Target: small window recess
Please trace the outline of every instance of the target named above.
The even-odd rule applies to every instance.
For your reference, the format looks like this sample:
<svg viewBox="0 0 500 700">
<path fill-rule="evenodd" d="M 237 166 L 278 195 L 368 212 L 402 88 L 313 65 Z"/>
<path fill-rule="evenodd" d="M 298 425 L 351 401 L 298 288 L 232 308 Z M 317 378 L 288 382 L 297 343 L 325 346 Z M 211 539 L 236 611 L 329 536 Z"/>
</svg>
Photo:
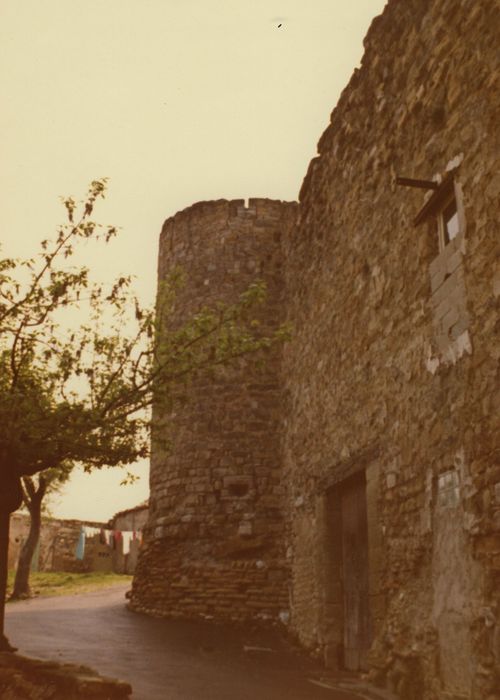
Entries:
<svg viewBox="0 0 500 700">
<path fill-rule="evenodd" d="M 234 483 L 229 485 L 229 493 L 231 496 L 241 498 L 247 495 L 249 490 L 248 484 L 240 483 Z"/>
<path fill-rule="evenodd" d="M 456 238 L 461 231 L 460 214 L 456 195 L 453 193 L 448 201 L 439 213 L 437 219 L 440 250 L 443 250 L 452 240 Z"/>
<path fill-rule="evenodd" d="M 443 180 L 439 183 L 433 180 L 414 180 L 409 178 L 397 177 L 396 184 L 432 190 L 431 195 L 414 219 L 414 225 L 418 226 L 427 220 L 434 219 L 437 224 L 437 233 L 439 244 L 439 250 L 443 251 L 450 242 L 456 238 L 459 234 L 464 232 L 464 219 L 459 197 L 457 195 L 457 188 L 455 178 L 456 169 L 447 173 Z"/>
<path fill-rule="evenodd" d="M 458 506 L 460 502 L 460 489 L 458 473 L 454 470 L 449 470 L 438 475 L 436 484 L 437 490 L 437 505 L 442 509 L 454 508 Z"/>
</svg>

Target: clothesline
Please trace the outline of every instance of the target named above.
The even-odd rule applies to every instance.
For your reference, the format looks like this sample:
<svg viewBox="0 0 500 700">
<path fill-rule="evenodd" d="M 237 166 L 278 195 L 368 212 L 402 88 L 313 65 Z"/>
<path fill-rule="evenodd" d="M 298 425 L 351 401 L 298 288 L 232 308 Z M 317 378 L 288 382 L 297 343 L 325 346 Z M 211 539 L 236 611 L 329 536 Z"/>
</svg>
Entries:
<svg viewBox="0 0 500 700">
<path fill-rule="evenodd" d="M 126 531 L 101 528 L 90 526 L 82 525 L 80 532 L 75 555 L 78 560 L 83 560 L 85 555 L 85 549 L 86 539 L 99 535 L 102 543 L 114 548 L 118 547 L 120 542 L 122 542 L 122 551 L 125 556 L 130 552 L 131 541 L 138 540 L 142 543 L 142 532 L 139 530 Z"/>
</svg>

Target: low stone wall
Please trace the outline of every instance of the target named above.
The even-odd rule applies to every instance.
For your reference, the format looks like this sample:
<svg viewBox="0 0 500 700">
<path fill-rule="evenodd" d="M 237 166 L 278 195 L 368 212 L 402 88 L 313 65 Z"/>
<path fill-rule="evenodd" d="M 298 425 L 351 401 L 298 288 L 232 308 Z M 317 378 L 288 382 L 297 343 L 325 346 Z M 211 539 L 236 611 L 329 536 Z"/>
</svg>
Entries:
<svg viewBox="0 0 500 700">
<path fill-rule="evenodd" d="M 4 700 L 125 700 L 130 697 L 133 688 L 127 683 L 102 677 L 88 667 L 39 660 L 8 653 L 0 653 L 0 697 Z"/>
<path fill-rule="evenodd" d="M 75 573 L 96 572 L 112 572 L 130 575 L 134 573 L 140 547 L 140 539 L 131 541 L 128 553 L 123 552 L 123 539 L 111 547 L 102 542 L 99 534 L 86 537 L 84 560 L 76 559 L 76 550 L 82 526 L 88 526 L 99 530 L 108 529 L 125 531 L 142 530 L 147 518 L 147 507 L 142 506 L 119 514 L 109 523 L 86 521 L 43 518 L 39 544 L 34 556 L 32 566 L 32 571 L 65 571 Z M 23 513 L 15 513 L 11 516 L 9 542 L 9 569 L 16 569 L 23 543 L 28 536 L 30 525 L 30 516 Z"/>
<path fill-rule="evenodd" d="M 77 571 L 102 570 L 101 566 L 94 567 L 94 557 L 86 557 L 87 561 L 81 562 L 74 557 L 82 525 L 98 528 L 105 528 L 106 524 L 101 522 L 46 518 L 42 518 L 39 546 L 33 560 L 33 570 L 46 571 Z M 27 539 L 30 527 L 30 518 L 28 514 L 16 512 L 11 515 L 10 524 L 8 564 L 10 569 L 16 568 L 23 542 Z M 92 548 L 87 547 L 88 553 L 93 555 Z M 112 570 L 111 563 L 107 570 Z"/>
</svg>

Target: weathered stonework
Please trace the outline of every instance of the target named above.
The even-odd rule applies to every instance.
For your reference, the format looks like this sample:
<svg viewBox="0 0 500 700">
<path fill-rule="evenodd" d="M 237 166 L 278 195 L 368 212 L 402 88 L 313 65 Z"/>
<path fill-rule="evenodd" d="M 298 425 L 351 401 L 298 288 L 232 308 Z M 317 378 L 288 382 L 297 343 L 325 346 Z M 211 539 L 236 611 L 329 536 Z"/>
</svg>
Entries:
<svg viewBox="0 0 500 700">
<path fill-rule="evenodd" d="M 159 278 L 171 262 L 183 265 L 193 276 L 184 312 L 199 303 L 232 296 L 261 273 L 260 264 L 268 257 L 270 318 L 291 320 L 294 337 L 268 365 L 269 379 L 257 388 L 243 371 L 214 382 L 194 383 L 189 402 L 174 418 L 175 438 L 170 456 L 153 451 L 150 536 L 134 587 L 133 606 L 152 613 L 247 618 L 254 612 L 275 617 L 287 604 L 284 576 L 290 570 L 290 631 L 330 667 L 367 668 L 373 681 L 389 687 L 406 700 L 500 700 L 500 570 L 499 323 L 500 81 L 498 42 L 500 14 L 494 0 L 389 0 L 384 13 L 374 20 L 365 41 L 365 57 L 339 100 L 303 183 L 295 226 L 290 226 L 294 206 L 266 202 L 276 213 L 275 223 L 257 241 L 253 234 L 264 200 L 256 200 L 256 221 L 238 202 L 201 203 L 167 221 L 162 237 Z M 396 175 L 439 182 L 452 176 L 460 227 L 456 236 L 444 246 L 438 242 L 438 212 L 413 225 L 428 200 L 422 189 L 396 186 Z M 262 552 L 231 553 L 228 543 L 265 542 Z M 230 496 L 233 478 L 248 479 L 246 497 Z"/>
<path fill-rule="evenodd" d="M 132 593 L 131 608 L 162 615 L 203 616 L 242 620 L 250 618 L 276 619 L 289 609 L 284 560 L 284 517 L 282 507 L 283 489 L 279 448 L 279 420 L 282 412 L 279 379 L 279 351 L 270 353 L 262 370 L 253 369 L 243 360 L 237 369 L 219 370 L 214 377 L 197 378 L 189 387 L 189 400 L 175 408 L 175 414 L 167 417 L 172 445 L 167 455 L 157 439 L 164 431 L 158 418 L 151 467 L 150 517 Z M 262 328 L 275 329 L 283 318 L 280 238 L 287 233 L 295 214 L 295 205 L 253 198 L 246 207 L 243 200 L 199 203 L 166 221 L 160 239 L 159 277 L 161 281 L 178 264 L 188 272 L 188 278 L 176 301 L 175 322 L 212 301 L 231 302 L 258 277 L 266 282 L 269 296 L 261 317 Z"/>
<path fill-rule="evenodd" d="M 365 473 L 369 570 L 370 662 L 373 678 L 398 690 L 402 698 L 498 698 L 499 688 L 499 607 L 500 525 L 498 429 L 498 208 L 500 196 L 498 6 L 493 2 L 470 3 L 453 0 L 392 2 L 373 24 L 365 41 L 365 58 L 343 93 L 302 186 L 298 224 L 284 247 L 287 306 L 296 333 L 284 352 L 283 374 L 288 398 L 283 456 L 288 495 L 289 543 L 292 554 L 292 628 L 304 645 L 323 654 L 330 665 L 345 663 L 346 616 L 342 572 L 348 554 L 339 552 L 341 526 L 334 500 L 350 474 Z M 426 200 L 422 190 L 394 186 L 395 175 L 427 179 L 446 175 L 447 167 L 455 168 L 455 183 L 460 189 L 466 226 L 440 253 L 434 218 L 415 228 L 413 221 Z"/>
</svg>

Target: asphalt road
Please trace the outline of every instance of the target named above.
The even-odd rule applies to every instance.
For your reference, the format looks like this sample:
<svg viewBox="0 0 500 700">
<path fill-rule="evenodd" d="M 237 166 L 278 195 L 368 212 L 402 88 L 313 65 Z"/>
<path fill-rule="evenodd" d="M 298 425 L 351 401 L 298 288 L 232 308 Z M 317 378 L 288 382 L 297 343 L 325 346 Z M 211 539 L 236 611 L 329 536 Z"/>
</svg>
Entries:
<svg viewBox="0 0 500 700">
<path fill-rule="evenodd" d="M 207 622 L 192 622 L 155 619 L 126 610 L 124 595 L 127 587 L 120 584 L 110 589 L 70 596 L 33 599 L 7 605 L 6 630 L 11 643 L 19 647 L 19 652 L 30 656 L 89 665 L 103 675 L 128 681 L 133 687 L 133 700 L 358 700 L 363 696 L 342 690 L 322 687 L 322 670 L 307 658 L 294 652 L 276 635 L 246 629 L 240 630 Z"/>
</svg>

